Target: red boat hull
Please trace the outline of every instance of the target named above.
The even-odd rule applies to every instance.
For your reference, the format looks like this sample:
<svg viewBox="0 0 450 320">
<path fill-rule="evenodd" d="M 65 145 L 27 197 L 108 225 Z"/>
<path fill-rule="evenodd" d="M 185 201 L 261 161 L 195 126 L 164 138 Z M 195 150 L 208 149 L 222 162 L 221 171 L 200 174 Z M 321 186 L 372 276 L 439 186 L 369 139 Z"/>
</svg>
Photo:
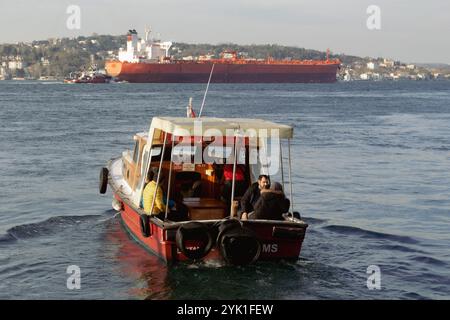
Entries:
<svg viewBox="0 0 450 320">
<path fill-rule="evenodd" d="M 211 82 L 218 83 L 329 83 L 336 82 L 336 74 L 340 64 L 324 61 L 315 63 L 295 63 L 291 64 L 287 63 L 280 64 L 262 63 L 250 63 L 246 64 L 238 63 L 215 63 Z M 107 61 L 105 67 L 108 75 L 118 78 L 119 80 L 137 83 L 207 83 L 212 67 L 212 63 L 204 62 L 200 63 L 192 62 L 162 63 L 132 63 L 116 61 Z"/>
<path fill-rule="evenodd" d="M 140 214 L 117 194 L 114 194 L 115 198 L 122 204 L 122 209 L 120 215 L 122 220 L 122 224 L 134 239 L 150 252 L 157 256 L 167 264 L 171 264 L 178 261 L 184 261 L 188 259 L 177 247 L 176 243 L 173 238 L 174 233 L 177 229 L 169 229 L 157 224 L 150 222 L 151 234 L 149 237 L 143 237 L 140 227 Z M 265 223 L 257 223 L 257 221 L 245 221 L 244 226 L 254 231 L 262 245 L 262 250 L 258 260 L 287 259 L 298 259 L 301 249 L 307 225 L 305 224 L 303 230 L 303 235 L 296 239 L 274 238 L 273 233 L 274 225 Z M 214 260 L 223 261 L 220 255 L 218 247 L 215 247 L 202 259 L 207 260 Z"/>
</svg>

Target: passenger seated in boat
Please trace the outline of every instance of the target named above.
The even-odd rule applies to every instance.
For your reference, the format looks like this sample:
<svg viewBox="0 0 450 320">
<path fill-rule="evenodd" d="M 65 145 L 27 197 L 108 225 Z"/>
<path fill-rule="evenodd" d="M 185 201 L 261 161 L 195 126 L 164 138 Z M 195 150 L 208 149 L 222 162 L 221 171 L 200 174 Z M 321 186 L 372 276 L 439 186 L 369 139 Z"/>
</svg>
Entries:
<svg viewBox="0 0 450 320">
<path fill-rule="evenodd" d="M 184 198 L 199 197 L 201 196 L 202 185 L 201 178 L 201 174 L 198 172 L 178 172 L 175 176 L 174 190 L 175 194 L 180 195 Z"/>
<path fill-rule="evenodd" d="M 154 168 L 151 168 L 147 177 L 148 182 L 144 189 L 143 194 L 143 204 L 144 212 L 150 215 L 157 215 L 161 213 L 165 213 L 166 207 L 164 203 L 163 196 L 163 191 L 161 187 L 163 180 L 164 182 L 164 177 L 162 173 L 160 175 L 159 180 L 159 185 L 157 186 L 158 173 L 158 169 Z M 152 208 L 153 198 L 155 194 L 156 189 L 156 196 L 154 202 L 153 213 Z"/>
<path fill-rule="evenodd" d="M 246 216 L 243 215 L 242 219 L 255 219 L 278 220 L 283 220 L 282 214 L 288 212 L 290 205 L 290 201 L 286 198 L 281 184 L 277 182 L 274 182 L 269 189 L 265 189 L 261 190 L 261 195 L 259 199 L 254 206 L 254 212 L 250 213 Z"/>
<path fill-rule="evenodd" d="M 169 206 L 167 216 L 167 220 L 176 221 L 183 221 L 188 219 L 187 211 L 183 208 L 179 207 L 177 211 L 177 207 L 176 202 L 170 199 L 167 201 L 167 198 L 164 194 L 163 187 L 166 181 L 165 177 L 161 172 L 159 179 L 159 184 L 157 188 L 156 187 L 156 182 L 158 178 L 158 168 L 151 168 L 146 180 L 152 180 L 145 186 L 143 194 L 144 212 L 150 215 L 155 216 L 162 220 L 165 220 L 165 214 L 167 203 Z M 156 188 L 156 195 L 152 214 L 151 212 L 151 208 L 153 200 L 153 197 L 155 193 Z M 181 199 L 177 199 L 178 203 L 181 203 Z"/>
<path fill-rule="evenodd" d="M 185 183 L 181 185 L 181 189 L 180 191 L 183 198 L 200 197 L 201 193 L 201 182 L 200 180 L 195 182 L 191 185 L 189 183 Z"/>
<path fill-rule="evenodd" d="M 242 214 L 247 214 L 254 211 L 254 206 L 259 199 L 261 194 L 261 190 L 268 189 L 270 186 L 270 181 L 268 176 L 263 174 L 259 176 L 257 182 L 253 183 L 247 190 L 243 196 L 241 200 L 241 204 Z"/>
<path fill-rule="evenodd" d="M 231 199 L 233 175 L 233 164 L 225 164 L 223 167 L 223 178 L 222 176 L 223 183 L 223 187 L 222 196 L 224 200 L 229 205 Z M 234 197 L 240 197 L 244 194 L 246 189 L 245 172 L 245 167 L 241 164 L 236 165 L 235 178 L 235 188 Z"/>
<path fill-rule="evenodd" d="M 148 174 L 146 176 L 143 189 L 145 190 L 145 189 L 149 182 L 153 180 L 153 176 L 154 174 L 152 170 L 149 170 Z M 140 208 L 144 208 L 144 191 L 141 196 L 140 203 Z"/>
</svg>

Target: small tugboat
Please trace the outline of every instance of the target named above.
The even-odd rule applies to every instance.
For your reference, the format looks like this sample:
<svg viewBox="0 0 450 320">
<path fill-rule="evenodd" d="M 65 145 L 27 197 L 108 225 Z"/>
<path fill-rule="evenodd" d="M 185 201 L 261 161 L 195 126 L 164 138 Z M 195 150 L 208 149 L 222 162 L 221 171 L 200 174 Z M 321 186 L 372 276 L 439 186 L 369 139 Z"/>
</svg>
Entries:
<svg viewBox="0 0 450 320">
<path fill-rule="evenodd" d="M 91 67 L 88 71 L 84 71 L 73 73 L 70 74 L 69 78 L 64 79 L 64 83 L 83 84 L 93 84 L 110 83 L 112 79 L 113 78 L 105 74 L 99 72 L 96 67 Z"/>
<path fill-rule="evenodd" d="M 292 196 L 290 142 L 293 136 L 293 127 L 257 119 L 190 117 L 153 117 L 148 132 L 134 134 L 134 150 L 124 151 L 120 157 L 112 158 L 100 173 L 99 192 L 105 194 L 108 184 L 113 194 L 113 208 L 119 212 L 123 228 L 142 246 L 168 264 L 183 261 L 213 260 L 233 265 L 245 265 L 261 260 L 298 259 L 308 225 L 301 220 L 300 214 L 293 209 L 294 203 Z M 237 211 L 238 196 L 235 182 L 237 167 L 243 168 L 246 188 L 257 180 L 259 174 L 268 172 L 267 160 L 269 144 L 272 135 L 276 135 L 275 146 L 271 140 L 270 151 L 279 150 L 279 155 L 270 161 L 279 161 L 278 170 L 282 183 L 290 186 L 290 207 L 279 220 L 241 219 Z M 142 202 L 148 172 L 154 173 L 153 180 L 165 193 L 166 210 L 156 215 L 152 213 L 156 210 L 155 199 L 158 188 L 155 188 L 150 212 L 145 212 Z M 233 169 L 231 196 L 227 201 L 222 195 L 224 167 L 228 165 Z M 172 219 L 169 211 L 170 202 L 175 203 L 176 210 L 185 212 L 185 218 Z M 283 163 L 288 160 L 289 182 L 285 181 Z M 287 141 L 289 159 L 282 157 L 283 143 Z M 188 116 L 193 116 L 192 109 L 190 113 L 188 108 Z"/>
</svg>

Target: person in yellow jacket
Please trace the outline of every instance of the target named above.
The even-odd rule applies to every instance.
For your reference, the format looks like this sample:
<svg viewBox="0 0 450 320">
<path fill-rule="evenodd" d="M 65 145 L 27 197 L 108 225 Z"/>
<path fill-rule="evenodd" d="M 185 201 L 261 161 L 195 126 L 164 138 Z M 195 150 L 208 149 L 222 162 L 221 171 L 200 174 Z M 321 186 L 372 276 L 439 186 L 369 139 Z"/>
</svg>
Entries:
<svg viewBox="0 0 450 320">
<path fill-rule="evenodd" d="M 159 179 L 159 185 L 157 186 L 158 171 L 155 167 L 151 172 L 148 177 L 150 181 L 145 187 L 143 193 L 143 206 L 145 213 L 153 215 L 157 215 L 163 213 L 165 213 L 166 207 L 163 200 L 163 191 L 161 187 L 164 180 L 162 172 Z M 156 195 L 153 208 L 153 213 L 152 210 L 152 206 L 153 198 L 155 194 L 155 188 L 156 190 Z"/>
</svg>

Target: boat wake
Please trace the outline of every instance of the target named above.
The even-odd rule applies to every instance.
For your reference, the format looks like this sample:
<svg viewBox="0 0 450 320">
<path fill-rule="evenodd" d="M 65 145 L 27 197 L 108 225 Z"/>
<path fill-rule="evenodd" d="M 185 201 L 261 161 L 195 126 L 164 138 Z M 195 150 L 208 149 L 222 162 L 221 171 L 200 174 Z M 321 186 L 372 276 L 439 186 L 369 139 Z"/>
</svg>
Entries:
<svg viewBox="0 0 450 320">
<path fill-rule="evenodd" d="M 12 234 L 8 233 L 7 234 L 1 235 L 0 236 L 0 244 L 15 242 L 17 240 Z"/>
<path fill-rule="evenodd" d="M 0 243 L 11 243 L 18 240 L 22 240 L 55 234 L 74 227 L 84 222 L 90 222 L 94 221 L 101 222 L 105 221 L 105 215 L 111 215 L 107 220 L 113 217 L 114 210 L 106 210 L 103 214 L 97 215 L 71 216 L 60 216 L 52 217 L 44 221 L 33 223 L 15 226 L 7 230 L 6 234 L 0 235 Z"/>
<path fill-rule="evenodd" d="M 329 225 L 324 227 L 326 229 L 337 233 L 346 234 L 358 235 L 365 238 L 372 238 L 386 240 L 391 240 L 397 242 L 411 244 L 416 244 L 420 242 L 413 238 L 407 236 L 403 236 L 384 233 L 367 230 L 352 226 L 338 225 Z"/>
</svg>

